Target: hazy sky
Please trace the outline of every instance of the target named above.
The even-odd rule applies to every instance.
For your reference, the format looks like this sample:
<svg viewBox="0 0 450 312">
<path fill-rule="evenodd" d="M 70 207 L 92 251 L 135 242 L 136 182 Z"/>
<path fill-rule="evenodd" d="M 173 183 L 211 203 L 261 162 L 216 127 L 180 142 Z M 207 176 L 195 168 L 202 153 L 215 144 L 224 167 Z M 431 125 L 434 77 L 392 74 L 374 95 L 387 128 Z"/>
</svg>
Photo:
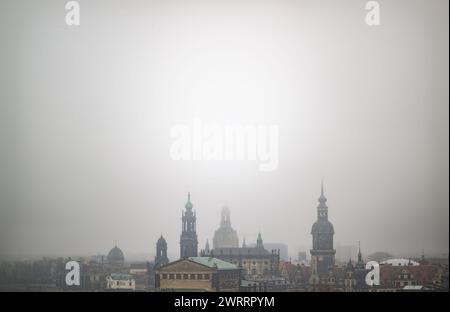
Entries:
<svg viewBox="0 0 450 312">
<path fill-rule="evenodd" d="M 448 0 L 381 0 L 381 26 L 366 26 L 364 0 L 246 0 L 233 1 L 153 0 L 81 0 L 81 26 L 66 26 L 64 0 L 19 1 L 0 0 L 0 256 L 87 255 L 108 252 L 116 239 L 125 254 L 154 253 L 156 240 L 162 233 L 167 239 L 171 260 L 179 254 L 180 217 L 189 190 L 197 213 L 197 226 L 200 248 L 219 225 L 221 207 L 229 205 L 233 227 L 251 244 L 261 230 L 264 241 L 288 243 L 292 256 L 299 250 L 309 249 L 322 176 L 329 205 L 329 216 L 335 227 L 335 243 L 355 245 L 359 239 L 366 254 L 374 250 L 415 254 L 446 254 L 449 246 L 449 140 Z M 191 123 L 194 117 L 215 124 L 275 124 L 279 126 L 279 167 L 273 172 L 260 172 L 256 161 L 175 161 L 170 158 L 171 126 Z"/>
</svg>

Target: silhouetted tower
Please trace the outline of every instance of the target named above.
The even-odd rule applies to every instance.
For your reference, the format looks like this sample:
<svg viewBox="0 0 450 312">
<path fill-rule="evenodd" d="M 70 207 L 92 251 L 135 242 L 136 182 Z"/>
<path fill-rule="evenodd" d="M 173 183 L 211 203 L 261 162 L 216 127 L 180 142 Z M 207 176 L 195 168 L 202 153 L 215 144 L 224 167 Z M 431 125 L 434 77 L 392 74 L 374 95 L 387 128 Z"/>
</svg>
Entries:
<svg viewBox="0 0 450 312">
<path fill-rule="evenodd" d="M 188 200 L 185 206 L 185 210 L 182 214 L 182 233 L 180 239 L 180 258 L 197 257 L 198 253 L 198 244 L 196 230 L 196 216 L 195 211 L 192 210 L 193 206 L 190 200 L 190 193 L 188 193 Z"/>
<path fill-rule="evenodd" d="M 167 243 L 163 236 L 161 235 L 157 242 L 156 247 L 155 267 L 156 268 L 158 268 L 165 265 L 169 262 L 169 260 L 167 256 Z"/>
<path fill-rule="evenodd" d="M 359 241 L 358 244 L 358 252 L 357 261 L 355 265 L 355 274 L 356 284 L 355 291 L 363 291 L 368 288 L 365 280 L 367 272 L 365 263 L 362 256 L 361 249 L 361 245 Z"/>
<path fill-rule="evenodd" d="M 328 219 L 328 208 L 326 204 L 327 200 L 324 194 L 323 182 L 322 181 L 321 194 L 318 200 L 319 204 L 317 208 L 317 221 L 313 224 L 311 233 L 313 238 L 313 247 L 310 252 L 311 254 L 311 269 L 312 269 L 310 281 L 311 284 L 317 284 L 321 282 L 329 276 L 330 269 L 333 269 L 335 261 L 335 249 L 333 249 L 333 242 L 334 228 L 332 223 Z"/>
</svg>

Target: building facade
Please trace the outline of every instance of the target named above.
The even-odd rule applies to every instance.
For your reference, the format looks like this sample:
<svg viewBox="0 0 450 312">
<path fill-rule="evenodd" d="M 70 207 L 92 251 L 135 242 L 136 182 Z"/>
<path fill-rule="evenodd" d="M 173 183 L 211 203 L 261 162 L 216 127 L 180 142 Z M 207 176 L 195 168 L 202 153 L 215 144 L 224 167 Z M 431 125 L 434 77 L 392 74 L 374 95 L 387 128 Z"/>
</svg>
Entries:
<svg viewBox="0 0 450 312">
<path fill-rule="evenodd" d="M 268 279 L 279 276 L 279 271 L 280 255 L 279 251 L 273 250 L 269 252 L 264 247 L 261 234 L 258 234 L 257 243 L 255 247 L 220 248 L 211 250 L 208 254 L 205 250 L 200 251 L 202 256 L 208 256 L 217 258 L 231 263 L 239 267 L 242 271 L 242 277 L 247 280 Z"/>
<path fill-rule="evenodd" d="M 225 291 L 239 291 L 241 282 L 240 275 L 240 270 L 236 265 L 211 257 L 188 257 L 168 264 L 158 269 L 155 276 L 155 287 L 160 290 L 167 291 L 206 291 L 210 292 Z"/>
<path fill-rule="evenodd" d="M 111 290 L 135 290 L 135 281 L 132 275 L 130 274 L 120 274 L 114 273 L 106 277 L 106 289 Z"/>
</svg>

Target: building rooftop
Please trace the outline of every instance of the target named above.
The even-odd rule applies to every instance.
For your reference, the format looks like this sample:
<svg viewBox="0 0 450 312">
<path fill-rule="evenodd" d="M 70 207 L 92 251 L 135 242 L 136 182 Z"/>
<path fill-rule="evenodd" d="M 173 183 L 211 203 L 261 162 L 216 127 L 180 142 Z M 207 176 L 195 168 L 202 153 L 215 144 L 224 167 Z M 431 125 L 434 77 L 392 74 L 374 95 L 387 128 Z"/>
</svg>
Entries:
<svg viewBox="0 0 450 312">
<path fill-rule="evenodd" d="M 408 286 L 404 286 L 403 290 L 423 290 L 424 287 L 421 285 L 406 285 Z"/>
<path fill-rule="evenodd" d="M 272 253 L 263 248 L 253 247 L 230 247 L 228 248 L 217 248 L 212 250 L 211 252 L 213 255 L 222 256 L 254 256 L 269 255 Z"/>
<path fill-rule="evenodd" d="M 112 273 L 110 276 L 112 280 L 129 280 L 133 279 L 132 275 L 128 274 L 116 273 Z"/>
<path fill-rule="evenodd" d="M 216 258 L 210 257 L 189 257 L 188 259 L 199 264 L 204 265 L 211 268 L 216 268 L 219 270 L 235 270 L 239 268 L 237 266 L 233 264 Z"/>
</svg>

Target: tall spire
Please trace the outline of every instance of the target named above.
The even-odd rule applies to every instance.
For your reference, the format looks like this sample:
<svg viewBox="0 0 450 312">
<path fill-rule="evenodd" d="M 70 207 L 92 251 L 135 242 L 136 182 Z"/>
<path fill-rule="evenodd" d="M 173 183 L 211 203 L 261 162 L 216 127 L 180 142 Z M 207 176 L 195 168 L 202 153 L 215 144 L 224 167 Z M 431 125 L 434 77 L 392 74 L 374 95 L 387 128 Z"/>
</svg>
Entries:
<svg viewBox="0 0 450 312">
<path fill-rule="evenodd" d="M 210 248 L 208 238 L 205 245 L 205 250 L 206 254 L 209 254 L 210 252 Z"/>
<path fill-rule="evenodd" d="M 323 179 L 322 177 L 321 184 L 321 193 L 319 199 L 318 198 L 319 204 L 317 208 L 318 218 L 319 222 L 320 220 L 324 221 L 328 220 L 328 208 L 326 204 L 327 200 L 327 199 L 324 194 L 324 186 Z"/>
<path fill-rule="evenodd" d="M 358 262 L 362 262 L 362 256 L 361 252 L 360 241 L 358 241 Z"/>
<path fill-rule="evenodd" d="M 259 248 L 264 248 L 263 246 L 263 242 L 262 237 L 260 232 L 259 231 L 257 239 L 257 243 L 256 247 Z"/>
<path fill-rule="evenodd" d="M 324 194 L 324 184 L 323 179 L 322 177 L 321 184 L 321 194 L 319 198 L 319 203 L 323 206 L 325 206 L 325 202 L 326 204 L 327 199 Z"/>
</svg>

